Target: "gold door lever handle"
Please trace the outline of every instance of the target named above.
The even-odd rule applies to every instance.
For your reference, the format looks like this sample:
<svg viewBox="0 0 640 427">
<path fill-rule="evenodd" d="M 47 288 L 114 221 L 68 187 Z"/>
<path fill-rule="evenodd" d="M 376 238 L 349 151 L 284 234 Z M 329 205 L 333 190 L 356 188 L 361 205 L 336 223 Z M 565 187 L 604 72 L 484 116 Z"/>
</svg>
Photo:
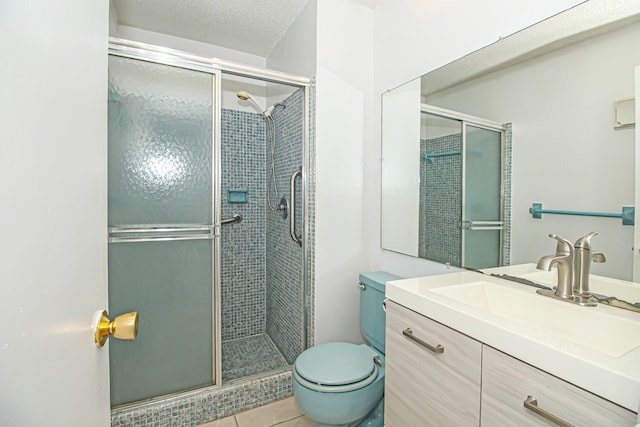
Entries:
<svg viewBox="0 0 640 427">
<path fill-rule="evenodd" d="M 112 335 L 116 338 L 126 340 L 133 340 L 136 338 L 138 330 L 138 312 L 129 312 L 116 317 L 113 321 L 110 319 L 107 312 L 103 310 L 100 314 L 95 331 L 95 341 L 98 347 L 103 347 L 110 335 Z"/>
</svg>

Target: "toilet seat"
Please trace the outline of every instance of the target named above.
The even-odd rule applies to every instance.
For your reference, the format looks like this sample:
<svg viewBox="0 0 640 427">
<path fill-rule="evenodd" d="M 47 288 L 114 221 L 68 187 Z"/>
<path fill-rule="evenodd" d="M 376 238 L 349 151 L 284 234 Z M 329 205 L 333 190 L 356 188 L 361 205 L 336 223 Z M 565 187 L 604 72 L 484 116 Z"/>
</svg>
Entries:
<svg viewBox="0 0 640 427">
<path fill-rule="evenodd" d="M 325 343 L 306 350 L 296 359 L 293 369 L 293 375 L 300 384 L 312 390 L 337 393 L 355 390 L 365 387 L 373 382 L 378 377 L 378 366 L 379 354 L 365 345 L 358 345 L 347 343 Z"/>
</svg>

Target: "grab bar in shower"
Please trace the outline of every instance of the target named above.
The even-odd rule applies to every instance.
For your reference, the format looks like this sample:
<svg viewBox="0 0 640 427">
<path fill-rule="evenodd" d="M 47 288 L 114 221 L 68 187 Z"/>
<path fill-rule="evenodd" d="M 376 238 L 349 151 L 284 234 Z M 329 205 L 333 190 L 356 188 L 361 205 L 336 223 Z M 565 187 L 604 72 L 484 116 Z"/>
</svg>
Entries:
<svg viewBox="0 0 640 427">
<path fill-rule="evenodd" d="M 108 232 L 109 232 L 108 243 L 137 242 L 169 241 L 188 240 L 200 240 L 213 238 L 213 227 L 210 225 L 162 225 L 140 226 L 129 226 L 109 227 Z"/>
<path fill-rule="evenodd" d="M 565 215 L 588 216 L 596 217 L 619 218 L 622 220 L 622 225 L 634 225 L 635 219 L 635 207 L 631 206 L 622 206 L 622 213 L 587 212 L 579 211 L 551 210 L 543 209 L 543 203 L 533 203 L 531 208 L 529 208 L 529 213 L 531 213 L 533 218 L 540 219 L 542 218 L 542 214 L 560 214 Z"/>
<path fill-rule="evenodd" d="M 296 178 L 302 177 L 302 169 L 301 167 L 292 174 L 290 181 L 290 195 L 291 201 L 290 205 L 289 220 L 290 235 L 294 242 L 301 246 L 302 244 L 302 236 L 297 234 L 296 229 L 296 211 L 295 213 L 296 205 Z"/>
<path fill-rule="evenodd" d="M 238 223 L 242 221 L 243 219 L 242 215 L 238 213 L 234 214 L 231 218 L 222 219 L 220 222 L 221 224 Z"/>
</svg>

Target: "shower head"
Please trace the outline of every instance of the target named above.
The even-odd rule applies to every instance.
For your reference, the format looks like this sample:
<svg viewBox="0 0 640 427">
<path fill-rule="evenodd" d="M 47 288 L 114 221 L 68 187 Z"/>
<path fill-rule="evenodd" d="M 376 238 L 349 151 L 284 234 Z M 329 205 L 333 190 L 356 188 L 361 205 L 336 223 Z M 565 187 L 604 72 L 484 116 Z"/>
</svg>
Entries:
<svg viewBox="0 0 640 427">
<path fill-rule="evenodd" d="M 237 94 L 236 94 L 239 99 L 244 100 L 248 100 L 252 97 L 251 96 L 248 92 L 242 91 L 238 91 Z"/>
<path fill-rule="evenodd" d="M 267 117 L 271 115 L 271 111 L 269 111 L 261 106 L 252 96 L 251 94 L 245 91 L 237 91 L 236 96 L 241 100 L 248 101 L 252 102 L 255 107 L 264 115 Z"/>
</svg>

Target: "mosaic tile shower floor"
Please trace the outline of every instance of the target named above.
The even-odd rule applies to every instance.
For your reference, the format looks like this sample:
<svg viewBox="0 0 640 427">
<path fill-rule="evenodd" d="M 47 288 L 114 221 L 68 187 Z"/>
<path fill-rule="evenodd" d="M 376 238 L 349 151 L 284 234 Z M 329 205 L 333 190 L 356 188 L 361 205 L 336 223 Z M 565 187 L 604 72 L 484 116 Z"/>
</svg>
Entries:
<svg viewBox="0 0 640 427">
<path fill-rule="evenodd" d="M 256 374 L 287 367 L 288 364 L 271 339 L 267 334 L 261 334 L 248 337 L 225 341 L 222 342 L 223 379 L 223 383 L 232 380 Z"/>
</svg>

